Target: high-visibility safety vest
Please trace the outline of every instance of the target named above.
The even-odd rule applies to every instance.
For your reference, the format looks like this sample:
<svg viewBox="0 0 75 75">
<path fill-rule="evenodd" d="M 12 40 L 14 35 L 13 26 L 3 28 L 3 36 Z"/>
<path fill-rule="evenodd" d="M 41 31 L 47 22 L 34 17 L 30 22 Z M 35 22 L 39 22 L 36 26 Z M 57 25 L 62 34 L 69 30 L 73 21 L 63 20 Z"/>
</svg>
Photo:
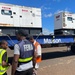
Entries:
<svg viewBox="0 0 75 75">
<path fill-rule="evenodd" d="M 7 71 L 8 67 L 5 66 L 4 68 L 2 65 L 2 60 L 3 54 L 7 51 L 3 49 L 0 49 L 0 75 L 2 75 Z M 8 62 L 8 58 L 7 57 L 6 62 Z"/>
<path fill-rule="evenodd" d="M 34 53 L 33 48 L 34 46 L 33 45 L 30 41 L 26 40 L 22 40 L 22 41 L 18 43 L 18 44 L 20 48 L 20 52 L 19 65 L 30 62 L 33 58 L 33 51 Z"/>
<path fill-rule="evenodd" d="M 36 41 L 34 44 L 36 50 L 39 50 L 37 49 L 38 45 L 41 45 Z M 36 59 L 37 64 L 39 62 L 41 62 L 41 57 L 37 58 Z"/>
<path fill-rule="evenodd" d="M 19 62 L 26 62 L 31 61 L 33 57 L 28 57 L 30 58 L 24 58 L 26 59 L 19 58 Z"/>
</svg>

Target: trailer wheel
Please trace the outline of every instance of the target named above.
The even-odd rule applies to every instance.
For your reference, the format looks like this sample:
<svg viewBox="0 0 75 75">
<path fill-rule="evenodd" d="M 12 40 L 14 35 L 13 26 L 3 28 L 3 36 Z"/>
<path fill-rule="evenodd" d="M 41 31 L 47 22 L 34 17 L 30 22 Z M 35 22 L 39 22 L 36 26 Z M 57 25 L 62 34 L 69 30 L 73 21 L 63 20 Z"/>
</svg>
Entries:
<svg viewBox="0 0 75 75">
<path fill-rule="evenodd" d="M 74 54 L 75 52 L 75 45 L 71 45 L 71 50 Z"/>
</svg>

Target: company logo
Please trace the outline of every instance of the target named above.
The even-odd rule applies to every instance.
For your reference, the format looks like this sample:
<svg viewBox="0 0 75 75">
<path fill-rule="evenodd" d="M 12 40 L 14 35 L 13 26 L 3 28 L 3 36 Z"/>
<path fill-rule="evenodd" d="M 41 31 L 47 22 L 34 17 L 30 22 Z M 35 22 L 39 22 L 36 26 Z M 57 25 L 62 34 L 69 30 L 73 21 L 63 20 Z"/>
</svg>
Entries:
<svg viewBox="0 0 75 75">
<path fill-rule="evenodd" d="M 23 12 L 28 12 L 28 10 L 22 9 Z"/>
<path fill-rule="evenodd" d="M 45 39 L 44 37 L 44 44 L 45 44 L 49 43 L 47 44 L 54 43 L 61 43 L 61 39 L 47 39 L 49 38 Z"/>
<path fill-rule="evenodd" d="M 59 15 L 57 16 L 55 17 L 58 18 L 61 16 Z"/>
<path fill-rule="evenodd" d="M 12 8 L 6 7 L 2 7 L 2 9 L 10 10 Z"/>
<path fill-rule="evenodd" d="M 57 17 L 56 15 L 56 20 L 59 20 L 60 16 L 59 14 Z"/>
</svg>

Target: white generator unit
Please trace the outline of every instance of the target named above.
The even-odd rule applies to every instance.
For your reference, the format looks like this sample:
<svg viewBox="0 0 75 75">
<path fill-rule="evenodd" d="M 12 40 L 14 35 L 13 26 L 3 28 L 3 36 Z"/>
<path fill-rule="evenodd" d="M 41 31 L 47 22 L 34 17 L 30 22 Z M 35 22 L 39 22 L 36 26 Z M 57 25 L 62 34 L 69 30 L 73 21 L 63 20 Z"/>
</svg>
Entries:
<svg viewBox="0 0 75 75">
<path fill-rule="evenodd" d="M 23 28 L 21 29 L 26 29 L 28 32 L 32 34 L 32 33 L 35 34 L 39 34 L 42 30 L 41 14 L 41 9 L 39 8 L 28 7 L 15 5 L 10 4 L 0 3 L 0 30 L 1 28 L 3 32 L 6 33 L 10 32 L 11 30 L 14 31 L 16 31 L 14 30 L 21 28 L 19 29 Z M 14 32 L 10 33 L 10 34 L 14 34 L 12 33 Z"/>
<path fill-rule="evenodd" d="M 57 14 L 55 14 L 54 19 L 54 33 L 59 34 L 75 34 L 75 14 L 74 14 L 67 12 L 61 12 Z"/>
</svg>

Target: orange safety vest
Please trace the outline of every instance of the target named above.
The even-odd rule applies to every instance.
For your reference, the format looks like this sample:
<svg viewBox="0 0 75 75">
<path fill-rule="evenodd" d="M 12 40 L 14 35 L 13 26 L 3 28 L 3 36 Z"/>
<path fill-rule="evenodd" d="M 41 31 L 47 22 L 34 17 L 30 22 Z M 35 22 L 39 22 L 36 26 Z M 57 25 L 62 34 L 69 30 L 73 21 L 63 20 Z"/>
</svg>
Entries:
<svg viewBox="0 0 75 75">
<path fill-rule="evenodd" d="M 39 45 L 41 45 L 37 42 L 36 41 L 34 45 L 36 50 L 37 50 L 37 46 Z M 36 59 L 37 64 L 39 62 L 41 62 L 41 57 L 37 58 Z"/>
</svg>

